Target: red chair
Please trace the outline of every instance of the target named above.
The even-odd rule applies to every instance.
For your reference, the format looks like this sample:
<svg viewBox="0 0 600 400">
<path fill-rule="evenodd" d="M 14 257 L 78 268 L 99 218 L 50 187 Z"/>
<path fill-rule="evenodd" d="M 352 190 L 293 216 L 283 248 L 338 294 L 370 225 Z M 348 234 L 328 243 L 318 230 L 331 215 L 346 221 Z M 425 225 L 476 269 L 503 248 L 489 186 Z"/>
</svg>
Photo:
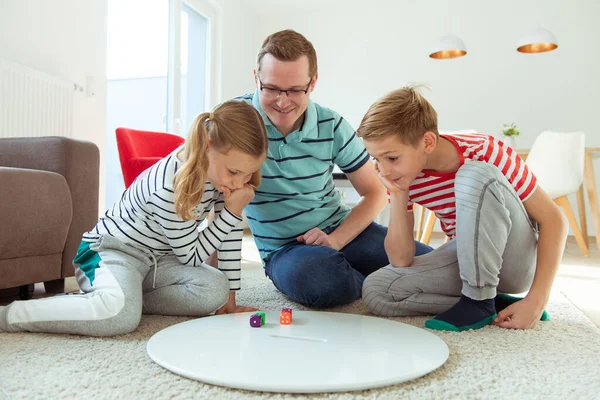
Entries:
<svg viewBox="0 0 600 400">
<path fill-rule="evenodd" d="M 116 138 L 120 162 L 126 189 L 130 186 L 137 176 L 160 160 L 168 155 L 185 141 L 184 138 L 173 134 L 158 132 L 144 131 L 126 128 L 116 128 Z"/>
</svg>

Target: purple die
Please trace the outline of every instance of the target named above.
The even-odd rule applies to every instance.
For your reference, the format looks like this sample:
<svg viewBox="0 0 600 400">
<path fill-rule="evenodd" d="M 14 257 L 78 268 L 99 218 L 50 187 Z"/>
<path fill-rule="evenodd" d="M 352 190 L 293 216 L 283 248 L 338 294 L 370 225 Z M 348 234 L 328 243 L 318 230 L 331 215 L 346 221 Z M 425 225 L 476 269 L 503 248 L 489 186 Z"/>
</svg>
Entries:
<svg viewBox="0 0 600 400">
<path fill-rule="evenodd" d="M 262 323 L 262 319 L 260 315 L 257 315 L 255 314 L 250 316 L 250 326 L 252 327 L 256 327 L 260 328 Z"/>
<path fill-rule="evenodd" d="M 292 313 L 292 308 L 289 308 L 285 307 L 283 308 L 282 308 L 281 312 L 289 312 L 291 317 Z"/>
</svg>

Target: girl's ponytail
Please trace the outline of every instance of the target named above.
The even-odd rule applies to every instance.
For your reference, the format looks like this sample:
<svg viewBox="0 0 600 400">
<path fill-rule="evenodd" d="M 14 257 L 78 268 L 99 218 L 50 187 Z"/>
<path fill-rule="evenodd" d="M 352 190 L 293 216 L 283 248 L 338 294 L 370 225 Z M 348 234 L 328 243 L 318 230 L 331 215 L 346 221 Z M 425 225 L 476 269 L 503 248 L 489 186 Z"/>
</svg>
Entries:
<svg viewBox="0 0 600 400">
<path fill-rule="evenodd" d="M 185 161 L 183 166 L 177 173 L 174 184 L 175 198 L 175 208 L 176 212 L 182 219 L 187 220 L 194 218 L 192 211 L 200 202 L 204 191 L 205 182 L 207 178 L 208 162 L 207 152 L 209 144 L 209 140 L 207 130 L 207 125 L 213 122 L 209 118 L 212 113 L 202 113 L 195 118 L 193 122 L 184 149 Z"/>
</svg>

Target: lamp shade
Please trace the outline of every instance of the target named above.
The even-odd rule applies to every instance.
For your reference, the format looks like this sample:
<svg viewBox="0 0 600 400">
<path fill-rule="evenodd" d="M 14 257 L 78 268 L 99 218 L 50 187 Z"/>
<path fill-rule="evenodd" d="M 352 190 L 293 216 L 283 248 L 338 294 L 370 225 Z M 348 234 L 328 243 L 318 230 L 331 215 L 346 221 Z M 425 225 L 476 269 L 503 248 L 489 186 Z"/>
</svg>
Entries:
<svg viewBox="0 0 600 400">
<path fill-rule="evenodd" d="M 453 35 L 446 35 L 437 41 L 433 46 L 429 55 L 430 58 L 439 59 L 448 59 L 460 57 L 466 55 L 467 51 L 464 42 L 459 38 Z"/>
<path fill-rule="evenodd" d="M 550 51 L 556 49 L 558 45 L 556 37 L 548 30 L 540 27 L 524 36 L 518 41 L 517 51 L 524 53 L 538 53 Z"/>
</svg>

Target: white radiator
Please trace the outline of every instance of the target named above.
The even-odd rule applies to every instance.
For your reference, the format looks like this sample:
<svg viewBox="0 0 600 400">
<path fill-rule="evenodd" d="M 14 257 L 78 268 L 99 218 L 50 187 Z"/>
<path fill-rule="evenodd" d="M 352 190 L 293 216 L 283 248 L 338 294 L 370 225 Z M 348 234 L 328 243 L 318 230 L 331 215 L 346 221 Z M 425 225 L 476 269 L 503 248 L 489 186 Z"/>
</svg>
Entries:
<svg viewBox="0 0 600 400">
<path fill-rule="evenodd" d="M 0 137 L 73 136 L 73 100 L 75 85 L 66 79 L 49 74 L 9 61 L 0 59 Z"/>
</svg>

